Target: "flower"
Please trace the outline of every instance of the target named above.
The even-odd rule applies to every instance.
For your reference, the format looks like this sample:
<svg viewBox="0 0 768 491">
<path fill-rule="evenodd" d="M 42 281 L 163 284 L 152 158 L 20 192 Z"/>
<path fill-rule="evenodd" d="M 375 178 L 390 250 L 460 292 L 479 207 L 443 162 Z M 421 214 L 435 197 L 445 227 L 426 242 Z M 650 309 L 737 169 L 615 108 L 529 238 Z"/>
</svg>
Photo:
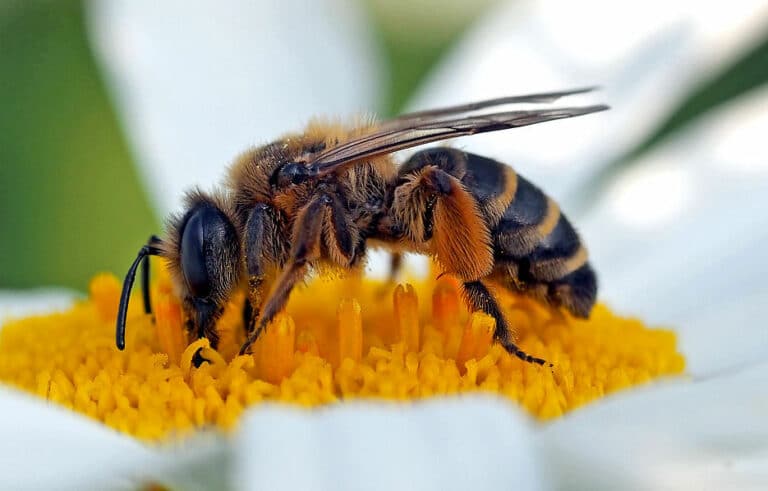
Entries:
<svg viewBox="0 0 768 491">
<path fill-rule="evenodd" d="M 579 487 L 597 489 L 687 487 L 757 487 L 766 478 L 765 362 L 768 344 L 763 327 L 768 294 L 761 280 L 766 264 L 762 253 L 766 176 L 757 136 L 765 133 L 765 92 L 756 92 L 724 108 L 643 157 L 588 214 L 573 217 L 585 235 L 603 283 L 602 295 L 615 308 L 640 315 L 647 321 L 677 326 L 692 379 L 622 393 L 545 425 L 534 424 L 497 399 L 463 398 L 412 406 L 346 405 L 312 413 L 273 408 L 250 412 L 230 442 L 206 435 L 179 449 L 156 451 L 51 406 L 45 406 L 9 390 L 0 395 L 4 441 L 1 480 L 5 487 L 67 485 L 74 488 L 153 481 L 190 488 L 323 487 L 354 488 L 363 480 L 372 487 L 508 487 L 510 482 L 524 489 Z M 758 30 L 766 18 L 758 2 L 737 5 L 645 4 L 613 14 L 590 15 L 582 2 L 577 12 L 543 1 L 510 13 L 503 6 L 478 24 L 421 93 L 417 105 L 432 105 L 448 95 L 462 101 L 491 95 L 491 83 L 504 83 L 504 92 L 568 86 L 579 82 L 604 84 L 614 109 L 608 124 L 595 118 L 518 130 L 512 135 L 481 137 L 460 144 L 509 162 L 561 200 L 564 210 L 589 177 L 640 139 L 701 74 L 721 65 Z M 181 166 L 208 142 L 215 141 L 233 119 L 210 108 L 204 119 L 214 129 L 203 134 L 183 129 L 190 116 L 163 125 L 172 137 L 175 130 L 181 138 L 172 142 L 147 136 L 139 146 L 141 155 L 166 155 L 153 161 L 172 162 L 179 147 L 193 149 L 177 161 Z M 359 65 L 333 81 L 315 75 L 298 89 L 326 95 L 350 89 L 343 79 L 365 78 Z M 190 170 L 168 166 L 167 179 L 152 177 L 167 188 L 182 181 L 199 182 Z M 259 114 L 258 94 L 280 94 L 265 89 L 243 104 L 245 115 Z M 220 103 L 230 95 L 242 102 L 242 91 L 211 90 Z M 138 113 L 149 104 L 134 106 L 135 121 L 152 126 L 148 113 Z M 216 56 L 209 56 L 200 75 L 216 71 Z M 179 88 L 175 85 L 151 100 L 158 104 Z M 153 39 L 152 50 L 163 40 L 180 39 L 173 33 Z M 234 152 L 223 152 L 207 159 L 225 162 Z M 354 52 L 323 61 L 359 59 Z M 301 78 L 275 77 L 276 86 Z M 640 193 L 632 182 L 653 189 L 654 193 Z M 306 109 L 322 98 L 304 98 Z M 243 138 L 272 136 L 253 131 Z M 671 173 L 661 162 L 677 163 Z M 291 28 L 292 36 L 312 35 Z"/>
<path fill-rule="evenodd" d="M 554 308 L 546 308 L 536 301 L 500 290 L 498 295 L 516 329 L 521 347 L 545 357 L 553 366 L 539 366 L 518 360 L 493 343 L 494 319 L 482 313 L 467 313 L 460 298 L 458 281 L 447 277 L 394 288 L 393 308 L 386 306 L 389 286 L 381 281 L 317 278 L 309 287 L 293 296 L 291 308 L 273 322 L 254 346 L 254 355 L 236 356 L 245 334 L 242 325 L 242 295 L 231 302 L 217 326 L 222 337 L 217 351 L 204 338 L 187 345 L 179 300 L 169 293 L 172 289 L 167 272 L 154 288 L 155 319 L 134 308 L 128 327 L 130 334 L 128 352 L 117 352 L 112 344 L 121 284 L 113 275 L 100 275 L 92 281 L 90 299 L 63 313 L 24 319 L 7 325 L 0 334 L 0 379 L 99 421 L 115 429 L 147 441 L 165 440 L 208 427 L 235 428 L 244 409 L 270 400 L 310 407 L 364 398 L 405 401 L 470 392 L 496 393 L 515 401 L 540 420 L 549 420 L 604 395 L 666 375 L 680 374 L 685 364 L 676 350 L 673 332 L 648 329 L 636 320 L 622 319 L 599 305 L 588 320 L 577 320 Z"/>
</svg>

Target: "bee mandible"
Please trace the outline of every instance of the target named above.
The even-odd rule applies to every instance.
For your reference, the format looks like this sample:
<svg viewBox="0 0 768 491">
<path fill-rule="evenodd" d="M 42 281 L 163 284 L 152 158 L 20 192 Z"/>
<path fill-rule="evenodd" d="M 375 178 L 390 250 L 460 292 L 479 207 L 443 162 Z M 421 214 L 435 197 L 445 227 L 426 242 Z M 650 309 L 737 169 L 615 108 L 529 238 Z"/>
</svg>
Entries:
<svg viewBox="0 0 768 491">
<path fill-rule="evenodd" d="M 505 97 L 409 114 L 382 123 L 364 122 L 349 126 L 324 122 L 311 122 L 304 131 L 243 153 L 232 165 L 222 188 L 213 192 L 190 191 L 185 198 L 186 212 L 171 217 L 164 239 L 153 236 L 141 249 L 125 277 L 117 316 L 116 345 L 124 350 L 127 308 L 138 265 L 142 264 L 145 311 L 151 312 L 148 288 L 148 256 L 157 255 L 166 259 L 185 314 L 187 330 L 192 338 L 208 338 L 212 347 L 217 345 L 216 323 L 232 293 L 241 288 L 246 294 L 244 317 L 247 337 L 239 353 L 245 354 L 273 318 L 285 307 L 292 289 L 314 269 L 330 266 L 347 270 L 361 269 L 369 246 L 384 246 L 396 255 L 408 251 L 431 255 L 444 270 L 460 279 L 468 308 L 491 315 L 496 321 L 494 338 L 511 354 L 527 362 L 543 364 L 544 360 L 526 353 L 517 346 L 489 283 L 527 294 L 586 318 L 596 300 L 597 280 L 579 236 L 555 202 L 509 166 L 492 159 L 444 146 L 419 151 L 398 167 L 392 152 L 456 137 L 508 129 L 607 110 L 605 105 L 498 111 L 500 106 L 522 103 L 551 103 L 559 98 L 592 90 L 585 89 Z"/>
</svg>

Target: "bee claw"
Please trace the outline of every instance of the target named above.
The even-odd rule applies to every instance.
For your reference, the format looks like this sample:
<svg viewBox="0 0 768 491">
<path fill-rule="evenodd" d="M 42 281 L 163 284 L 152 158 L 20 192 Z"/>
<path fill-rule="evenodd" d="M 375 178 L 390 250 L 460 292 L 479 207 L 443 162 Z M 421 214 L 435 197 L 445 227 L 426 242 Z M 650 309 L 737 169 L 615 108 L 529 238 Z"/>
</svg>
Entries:
<svg viewBox="0 0 768 491">
<path fill-rule="evenodd" d="M 202 348 L 199 348 L 195 353 L 192 358 L 192 364 L 193 364 L 195 368 L 200 368 L 200 366 L 204 363 L 211 363 L 211 361 L 205 358 L 201 355 Z"/>
<path fill-rule="evenodd" d="M 243 344 L 240 349 L 238 355 L 241 356 L 249 354 L 248 351 L 251 345 L 251 343 L 247 342 Z"/>
</svg>

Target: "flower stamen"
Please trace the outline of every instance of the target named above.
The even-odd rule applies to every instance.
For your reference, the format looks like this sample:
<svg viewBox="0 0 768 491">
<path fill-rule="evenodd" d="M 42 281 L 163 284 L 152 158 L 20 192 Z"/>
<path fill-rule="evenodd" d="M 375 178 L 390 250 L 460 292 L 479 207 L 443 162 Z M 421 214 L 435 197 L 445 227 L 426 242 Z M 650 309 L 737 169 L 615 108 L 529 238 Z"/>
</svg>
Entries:
<svg viewBox="0 0 768 491">
<path fill-rule="evenodd" d="M 0 380 L 84 414 L 115 429 L 152 442 L 208 426 L 235 428 L 243 409 L 267 401 L 280 401 L 310 407 L 358 398 L 409 400 L 481 390 L 505 396 L 541 420 L 552 419 L 609 393 L 684 371 L 684 358 L 677 352 L 674 332 L 648 328 L 639 321 L 616 316 L 601 304 L 586 321 L 531 299 L 499 289 L 495 292 L 522 349 L 553 362 L 553 368 L 529 364 L 511 356 L 493 340 L 495 321 L 484 313 L 469 313 L 460 297 L 460 282 L 448 275 L 393 288 L 392 303 L 382 301 L 381 292 L 390 285 L 372 280 L 318 278 L 306 288 L 293 292 L 287 311 L 279 314 L 253 346 L 253 355 L 236 356 L 245 335 L 242 323 L 243 294 L 235 295 L 216 326 L 221 338 L 216 351 L 205 338 L 188 343 L 180 301 L 173 295 L 169 277 L 162 267 L 152 288 L 154 315 L 145 315 L 139 302 L 130 303 L 126 347 L 122 353 L 114 347 L 114 325 L 120 289 L 119 281 L 111 275 L 98 275 L 91 283 L 90 298 L 66 312 L 8 322 L 0 332 Z"/>
</svg>

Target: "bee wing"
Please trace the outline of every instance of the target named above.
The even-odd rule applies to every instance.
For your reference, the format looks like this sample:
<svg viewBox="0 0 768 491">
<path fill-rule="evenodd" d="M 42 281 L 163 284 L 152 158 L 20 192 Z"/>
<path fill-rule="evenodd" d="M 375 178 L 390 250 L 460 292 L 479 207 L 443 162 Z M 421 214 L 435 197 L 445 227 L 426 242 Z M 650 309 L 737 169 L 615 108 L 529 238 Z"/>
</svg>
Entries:
<svg viewBox="0 0 768 491">
<path fill-rule="evenodd" d="M 513 111 L 474 115 L 454 118 L 444 116 L 453 113 L 452 108 L 440 109 L 414 115 L 406 115 L 389 123 L 384 123 L 381 129 L 323 152 L 310 162 L 320 173 L 325 174 L 334 171 L 340 166 L 366 158 L 389 153 L 437 141 L 463 136 L 508 129 L 588 114 L 609 109 L 607 105 L 592 105 L 592 106 Z M 481 105 L 489 102 L 485 101 L 474 105 Z M 458 108 L 474 106 L 470 104 Z"/>
<path fill-rule="evenodd" d="M 526 103 L 550 103 L 567 96 L 586 93 L 596 90 L 598 87 L 585 87 L 575 89 L 514 96 L 509 96 L 491 99 L 465 104 L 452 106 L 430 110 L 414 112 L 399 116 L 391 120 L 382 123 L 379 128 L 389 128 L 402 127 L 407 124 L 425 120 L 433 120 L 438 117 L 445 117 L 449 115 L 465 114 L 481 110 L 490 107 Z"/>
</svg>

